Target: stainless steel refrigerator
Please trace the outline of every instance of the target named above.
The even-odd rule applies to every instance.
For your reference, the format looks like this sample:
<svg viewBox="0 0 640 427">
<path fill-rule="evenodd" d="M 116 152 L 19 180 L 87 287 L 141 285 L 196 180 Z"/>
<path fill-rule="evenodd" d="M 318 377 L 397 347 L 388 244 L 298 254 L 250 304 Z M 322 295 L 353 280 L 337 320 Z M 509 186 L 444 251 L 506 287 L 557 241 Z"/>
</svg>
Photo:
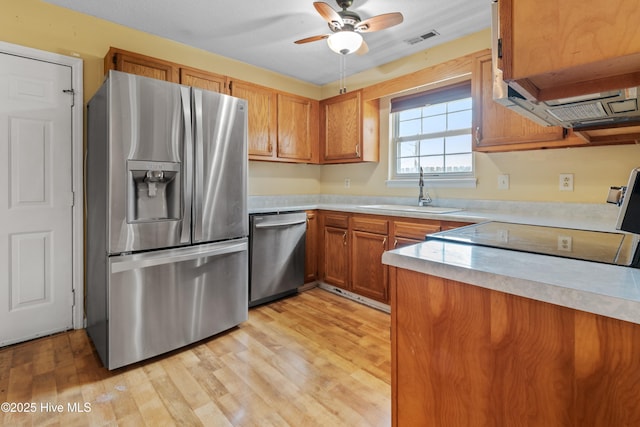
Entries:
<svg viewBox="0 0 640 427">
<path fill-rule="evenodd" d="M 226 95 L 111 70 L 105 82 L 88 104 L 88 123 L 85 196 L 87 217 L 86 246 L 87 330 L 104 365 L 113 369 L 152 357 L 222 332 L 246 320 L 248 311 L 247 110 L 246 101 Z"/>
</svg>

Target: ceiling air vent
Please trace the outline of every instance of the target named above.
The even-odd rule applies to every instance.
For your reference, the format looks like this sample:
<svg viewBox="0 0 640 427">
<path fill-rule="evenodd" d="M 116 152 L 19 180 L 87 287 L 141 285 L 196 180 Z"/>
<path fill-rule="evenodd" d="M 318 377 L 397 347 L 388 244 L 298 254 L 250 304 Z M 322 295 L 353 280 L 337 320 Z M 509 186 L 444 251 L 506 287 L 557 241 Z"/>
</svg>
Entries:
<svg viewBox="0 0 640 427">
<path fill-rule="evenodd" d="M 424 34 L 410 39 L 406 39 L 405 42 L 411 45 L 413 45 L 418 43 L 435 36 L 439 35 L 439 34 L 436 30 L 432 30 Z"/>
</svg>

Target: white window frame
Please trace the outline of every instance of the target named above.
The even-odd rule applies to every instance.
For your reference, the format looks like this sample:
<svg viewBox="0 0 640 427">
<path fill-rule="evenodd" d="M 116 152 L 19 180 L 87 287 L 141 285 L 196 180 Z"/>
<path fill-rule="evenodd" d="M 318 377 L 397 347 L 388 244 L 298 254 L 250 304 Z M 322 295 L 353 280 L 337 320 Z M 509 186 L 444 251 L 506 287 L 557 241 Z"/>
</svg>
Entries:
<svg viewBox="0 0 640 427">
<path fill-rule="evenodd" d="M 388 179 L 386 183 L 387 187 L 412 187 L 416 185 L 419 178 L 419 173 L 409 174 L 397 174 L 397 151 L 398 143 L 404 140 L 418 140 L 425 136 L 432 137 L 436 137 L 445 135 L 466 134 L 472 134 L 472 124 L 467 128 L 450 132 L 441 132 L 430 134 L 425 134 L 402 138 L 398 138 L 396 134 L 399 124 L 399 114 L 390 112 L 389 115 L 390 130 L 389 143 L 389 158 Z M 429 182 L 429 186 L 434 187 L 461 188 L 475 188 L 477 184 L 477 180 L 475 176 L 475 157 L 473 149 L 470 150 L 472 171 L 468 172 L 426 173 L 424 175 Z M 439 91 L 446 91 L 447 87 L 437 89 Z"/>
</svg>

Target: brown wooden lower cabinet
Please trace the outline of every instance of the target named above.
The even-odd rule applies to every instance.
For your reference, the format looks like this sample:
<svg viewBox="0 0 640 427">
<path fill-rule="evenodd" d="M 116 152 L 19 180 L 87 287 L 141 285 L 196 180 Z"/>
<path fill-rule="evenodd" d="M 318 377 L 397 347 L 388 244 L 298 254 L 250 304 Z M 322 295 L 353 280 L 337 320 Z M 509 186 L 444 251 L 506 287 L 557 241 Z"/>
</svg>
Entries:
<svg viewBox="0 0 640 427">
<path fill-rule="evenodd" d="M 392 426 L 399 426 L 622 426 L 640 426 L 640 406 L 637 399 L 640 386 L 640 325 L 415 272 L 390 267 L 392 329 Z"/>
<path fill-rule="evenodd" d="M 325 212 L 320 215 L 321 244 L 320 242 L 321 253 L 320 262 L 321 280 L 329 284 L 337 286 L 344 289 L 348 289 L 350 266 L 349 260 L 350 250 L 349 221 L 349 214 L 337 212 Z"/>
<path fill-rule="evenodd" d="M 307 225 L 305 239 L 305 284 L 317 280 L 318 270 L 318 215 L 316 210 L 306 211 L 307 217 Z"/>
<path fill-rule="evenodd" d="M 326 283 L 385 304 L 389 304 L 389 291 L 388 268 L 381 260 L 384 251 L 422 242 L 427 234 L 466 225 L 469 223 L 426 219 L 404 218 L 381 215 L 352 213 L 320 210 L 318 214 L 318 272 L 318 279 Z"/>
<path fill-rule="evenodd" d="M 391 249 L 394 249 L 422 242 L 427 234 L 441 231 L 441 221 L 437 220 L 419 220 L 403 219 L 401 220 L 394 220 L 392 224 L 393 233 L 393 243 Z"/>
<path fill-rule="evenodd" d="M 351 220 L 351 275 L 350 290 L 358 294 L 384 303 L 388 302 L 388 267 L 381 262 L 382 255 L 388 248 L 388 233 L 389 221 L 385 216 L 362 215 L 352 215 Z"/>
</svg>

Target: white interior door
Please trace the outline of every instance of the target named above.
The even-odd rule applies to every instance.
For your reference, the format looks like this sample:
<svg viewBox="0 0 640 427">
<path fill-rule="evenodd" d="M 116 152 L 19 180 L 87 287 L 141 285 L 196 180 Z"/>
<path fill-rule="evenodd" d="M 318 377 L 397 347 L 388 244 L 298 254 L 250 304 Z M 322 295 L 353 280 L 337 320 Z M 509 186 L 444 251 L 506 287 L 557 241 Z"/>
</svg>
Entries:
<svg viewBox="0 0 640 427">
<path fill-rule="evenodd" d="M 0 54 L 0 346 L 5 345 L 72 328 L 73 324 L 72 227 L 73 223 L 72 210 L 73 201 L 72 182 L 72 133 L 71 110 L 73 95 L 62 91 L 71 89 L 71 67 L 7 54 Z"/>
</svg>

